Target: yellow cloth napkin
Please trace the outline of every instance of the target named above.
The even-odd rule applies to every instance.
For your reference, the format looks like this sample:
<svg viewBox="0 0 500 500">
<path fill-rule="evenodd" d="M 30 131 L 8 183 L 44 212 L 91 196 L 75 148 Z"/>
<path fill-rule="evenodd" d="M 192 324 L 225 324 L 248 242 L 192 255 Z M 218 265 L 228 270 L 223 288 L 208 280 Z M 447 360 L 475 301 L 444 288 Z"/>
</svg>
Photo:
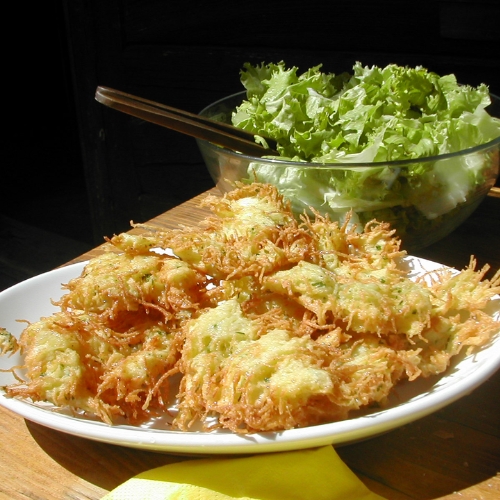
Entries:
<svg viewBox="0 0 500 500">
<path fill-rule="evenodd" d="M 102 500 L 228 500 L 232 499 L 249 500 L 382 500 L 382 498 L 369 490 L 357 477 L 340 458 L 331 445 L 317 448 L 297 451 L 262 454 L 245 457 L 196 459 L 165 465 L 137 475 L 104 496 Z"/>
</svg>

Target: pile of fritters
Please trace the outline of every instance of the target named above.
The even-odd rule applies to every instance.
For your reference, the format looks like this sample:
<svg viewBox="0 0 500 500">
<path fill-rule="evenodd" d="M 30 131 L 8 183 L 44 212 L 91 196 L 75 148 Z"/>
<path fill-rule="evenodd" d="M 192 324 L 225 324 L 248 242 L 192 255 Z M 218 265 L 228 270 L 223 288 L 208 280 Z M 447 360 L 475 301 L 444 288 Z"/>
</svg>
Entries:
<svg viewBox="0 0 500 500">
<path fill-rule="evenodd" d="M 476 271 L 474 260 L 460 274 L 446 268 L 426 279 L 411 280 L 400 265 L 404 253 L 388 224 L 373 221 L 363 228 L 351 227 L 348 219 L 341 225 L 318 215 L 297 220 L 275 188 L 269 185 L 255 184 L 239 187 L 222 198 L 209 195 L 203 202 L 213 214 L 196 227 L 182 227 L 172 230 L 141 226 L 142 235 L 123 233 L 109 239 L 109 251 L 89 262 L 80 276 L 67 283 L 56 314 L 29 325 L 19 338 L 27 377 L 6 389 L 10 396 L 50 402 L 56 406 L 87 412 L 112 425 L 120 417 L 135 425 L 165 413 L 172 401 L 176 400 L 171 429 L 187 430 L 200 423 L 207 429 L 224 428 L 240 433 L 281 430 L 346 419 L 352 410 L 384 403 L 397 381 L 440 374 L 449 366 L 450 358 L 465 348 L 483 345 L 500 329 L 499 323 L 483 311 L 492 297 L 500 292 L 500 272 L 490 280 L 485 279 L 486 268 Z M 3 351 L 18 347 L 6 338 Z"/>
</svg>

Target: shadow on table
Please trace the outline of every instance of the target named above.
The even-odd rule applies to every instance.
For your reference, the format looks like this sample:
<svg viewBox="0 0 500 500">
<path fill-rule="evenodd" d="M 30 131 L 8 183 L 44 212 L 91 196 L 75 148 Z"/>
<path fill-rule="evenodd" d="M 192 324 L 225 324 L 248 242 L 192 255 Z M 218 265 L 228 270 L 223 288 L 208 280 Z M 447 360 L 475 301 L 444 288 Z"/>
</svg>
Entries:
<svg viewBox="0 0 500 500">
<path fill-rule="evenodd" d="M 97 442 L 83 438 L 62 433 L 32 422 L 26 421 L 27 428 L 39 446 L 54 460 L 70 472 L 90 483 L 107 490 L 111 490 L 132 477 L 146 470 L 190 458 L 124 447 L 110 444 Z"/>
</svg>

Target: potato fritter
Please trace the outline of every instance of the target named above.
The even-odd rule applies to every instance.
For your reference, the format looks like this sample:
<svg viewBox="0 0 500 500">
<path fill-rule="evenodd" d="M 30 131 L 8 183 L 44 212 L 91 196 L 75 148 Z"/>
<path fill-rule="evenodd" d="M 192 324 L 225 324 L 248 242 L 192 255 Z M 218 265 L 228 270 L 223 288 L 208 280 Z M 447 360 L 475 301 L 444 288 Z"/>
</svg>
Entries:
<svg viewBox="0 0 500 500">
<path fill-rule="evenodd" d="M 69 407 L 94 414 L 110 425 L 116 416 L 123 415 L 133 423 L 149 416 L 153 408 L 164 409 L 164 400 L 168 395 L 168 385 L 161 385 L 167 373 L 174 372 L 180 344 L 174 333 L 169 332 L 159 318 L 135 312 L 133 318 L 127 318 L 131 326 L 125 332 L 117 331 L 102 323 L 99 317 L 83 312 L 60 312 L 29 325 L 22 333 L 19 344 L 24 355 L 24 361 L 28 377 L 26 382 L 9 388 L 9 394 L 15 397 L 28 397 L 35 401 L 48 401 L 59 407 Z"/>
<path fill-rule="evenodd" d="M 215 214 L 202 222 L 201 227 L 179 229 L 157 233 L 157 245 L 163 248 L 170 248 L 182 260 L 201 272 L 220 280 L 250 276 L 262 276 L 273 272 L 292 262 L 298 262 L 315 251 L 310 234 L 298 225 L 289 207 L 271 186 L 255 184 L 229 193 L 223 199 L 209 195 L 204 202 Z"/>
<path fill-rule="evenodd" d="M 5 389 L 10 396 L 51 403 L 58 407 L 88 413 L 111 425 L 121 418 L 135 425 L 168 412 L 174 402 L 170 428 L 188 431 L 200 425 L 205 429 L 227 429 L 236 433 L 276 431 L 347 419 L 354 410 L 384 405 L 397 383 L 444 373 L 452 357 L 485 344 L 500 331 L 500 324 L 486 311 L 493 298 L 500 293 L 500 271 L 486 281 L 487 267 L 476 271 L 474 258 L 461 273 L 445 268 L 414 280 L 400 264 L 404 253 L 389 224 L 372 221 L 360 229 L 347 220 L 341 226 L 312 211 L 297 220 L 274 186 L 257 184 L 239 186 L 222 197 L 208 196 L 203 203 L 213 213 L 197 226 L 167 230 L 144 226 L 142 235 L 123 233 L 110 238 L 108 252 L 91 260 L 80 275 L 66 284 L 58 312 L 26 327 L 17 343 L 9 333 L 0 329 L 1 354 L 22 350 L 25 378 Z"/>
</svg>

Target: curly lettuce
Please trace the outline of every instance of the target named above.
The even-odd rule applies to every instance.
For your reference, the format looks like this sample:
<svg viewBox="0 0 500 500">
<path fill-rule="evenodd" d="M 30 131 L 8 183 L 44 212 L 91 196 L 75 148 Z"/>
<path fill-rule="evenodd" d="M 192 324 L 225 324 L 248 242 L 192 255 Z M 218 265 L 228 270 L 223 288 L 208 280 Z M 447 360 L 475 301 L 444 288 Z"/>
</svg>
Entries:
<svg viewBox="0 0 500 500">
<path fill-rule="evenodd" d="M 409 68 L 391 64 L 383 68 L 356 63 L 351 74 L 322 73 L 320 64 L 299 75 L 297 67 L 288 68 L 281 62 L 257 65 L 245 64 L 241 74 L 241 81 L 246 90 L 246 98 L 232 114 L 232 124 L 251 132 L 258 137 L 268 137 L 276 140 L 279 159 L 319 164 L 317 168 L 281 167 L 264 161 L 251 163 L 248 172 L 249 179 L 272 183 L 291 201 L 298 213 L 311 206 L 340 219 L 352 208 L 362 222 L 371 216 L 410 221 L 406 224 L 423 225 L 416 217 L 423 217 L 428 220 L 438 219 L 466 201 L 469 194 L 484 184 L 485 178 L 493 179 L 498 173 L 498 144 L 489 151 L 482 151 L 431 161 L 425 158 L 459 151 L 490 142 L 500 137 L 500 120 L 485 111 L 491 103 L 489 88 L 484 84 L 474 87 L 458 84 L 454 75 L 440 76 L 422 67 Z M 416 160 L 411 165 L 399 166 L 386 162 Z M 325 164 L 343 163 L 338 169 L 321 167 Z M 359 167 L 359 163 L 373 163 L 377 165 Z M 410 228 L 401 227 L 399 232 L 409 232 Z"/>
</svg>

